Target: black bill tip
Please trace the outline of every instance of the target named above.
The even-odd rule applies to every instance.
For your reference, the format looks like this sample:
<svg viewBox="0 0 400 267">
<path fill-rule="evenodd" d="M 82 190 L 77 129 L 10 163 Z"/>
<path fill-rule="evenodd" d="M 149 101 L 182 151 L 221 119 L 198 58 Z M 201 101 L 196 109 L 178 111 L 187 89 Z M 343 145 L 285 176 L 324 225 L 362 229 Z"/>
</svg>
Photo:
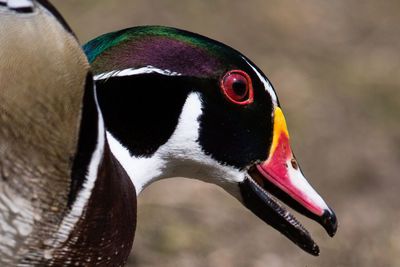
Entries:
<svg viewBox="0 0 400 267">
<path fill-rule="evenodd" d="M 317 222 L 325 229 L 329 236 L 333 237 L 337 231 L 338 225 L 338 221 L 336 216 L 334 212 L 330 208 L 324 209 L 322 215 L 318 215 L 310 211 L 297 201 L 281 189 L 268 180 L 263 178 L 257 170 L 256 168 L 252 167 L 249 171 L 250 178 L 248 179 L 253 179 L 258 185 L 264 189 L 264 191 L 269 193 L 277 198 L 298 212 L 313 220 Z"/>
<path fill-rule="evenodd" d="M 333 237 L 336 233 L 338 226 L 338 222 L 335 214 L 330 208 L 329 210 L 325 210 L 323 214 L 320 218 L 320 222 L 321 224 L 329 235 L 331 237 Z"/>
</svg>

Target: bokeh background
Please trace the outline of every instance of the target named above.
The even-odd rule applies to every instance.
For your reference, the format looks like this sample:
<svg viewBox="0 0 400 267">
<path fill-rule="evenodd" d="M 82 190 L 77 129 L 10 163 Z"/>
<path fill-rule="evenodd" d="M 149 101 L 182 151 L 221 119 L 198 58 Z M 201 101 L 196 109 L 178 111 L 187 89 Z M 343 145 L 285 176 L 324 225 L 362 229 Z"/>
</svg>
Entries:
<svg viewBox="0 0 400 267">
<path fill-rule="evenodd" d="M 331 240 L 319 225 L 299 215 L 299 219 L 310 231 L 321 248 L 321 254 L 318 258 L 306 254 L 277 232 L 254 216 L 233 198 L 215 186 L 187 179 L 173 179 L 155 183 L 145 190 L 139 199 L 138 224 L 133 253 L 130 257 L 128 266 L 248 267 L 327 266 L 400 266 L 400 177 L 399 173 L 400 153 L 400 2 L 396 0 L 321 1 L 317 0 L 252 0 L 248 1 L 232 0 L 52 0 L 83 43 L 103 33 L 137 25 L 166 25 L 193 31 L 223 42 L 239 50 L 257 64 L 271 80 L 277 92 L 287 120 L 293 149 L 308 179 L 336 212 L 340 225 L 337 235 Z"/>
</svg>

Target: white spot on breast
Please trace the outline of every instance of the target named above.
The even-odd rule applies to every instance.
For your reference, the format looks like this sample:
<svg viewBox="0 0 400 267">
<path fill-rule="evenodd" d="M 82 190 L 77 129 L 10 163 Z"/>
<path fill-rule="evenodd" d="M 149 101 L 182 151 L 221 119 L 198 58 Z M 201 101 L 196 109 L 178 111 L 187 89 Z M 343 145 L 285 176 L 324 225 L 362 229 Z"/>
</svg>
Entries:
<svg viewBox="0 0 400 267">
<path fill-rule="evenodd" d="M 28 236 L 32 231 L 32 227 L 31 223 L 30 223 L 20 220 L 15 219 L 12 223 L 16 228 L 21 236 Z"/>
<path fill-rule="evenodd" d="M 46 249 L 45 251 L 44 249 L 43 256 L 44 258 L 48 260 L 52 259 L 53 257 L 52 252 L 54 251 L 51 249 Z"/>
</svg>

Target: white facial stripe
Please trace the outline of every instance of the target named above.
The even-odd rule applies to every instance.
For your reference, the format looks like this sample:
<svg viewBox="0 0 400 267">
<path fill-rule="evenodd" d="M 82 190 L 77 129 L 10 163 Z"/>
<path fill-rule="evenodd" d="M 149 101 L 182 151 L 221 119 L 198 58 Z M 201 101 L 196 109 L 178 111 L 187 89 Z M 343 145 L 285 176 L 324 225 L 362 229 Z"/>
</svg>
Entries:
<svg viewBox="0 0 400 267">
<path fill-rule="evenodd" d="M 179 76 L 182 74 L 177 72 L 173 72 L 169 70 L 164 70 L 148 65 L 150 66 L 142 67 L 137 69 L 133 68 L 129 68 L 122 70 L 115 70 L 94 76 L 94 80 L 103 80 L 112 77 L 120 77 L 136 75 L 143 74 L 156 73 L 168 76 Z"/>
<path fill-rule="evenodd" d="M 274 107 L 278 106 L 277 105 L 277 96 L 272 86 L 268 80 L 251 64 L 243 56 L 243 58 L 246 62 L 253 70 L 257 75 L 259 79 L 260 79 L 264 86 L 266 91 L 270 94 Z"/>
<path fill-rule="evenodd" d="M 96 147 L 90 161 L 87 172 L 85 181 L 82 188 L 78 194 L 70 212 L 64 218 L 57 231 L 55 236 L 51 239 L 45 241 L 45 244 L 50 246 L 48 247 L 58 248 L 61 243 L 65 242 L 75 225 L 81 217 L 84 209 L 87 204 L 90 197 L 96 181 L 98 176 L 98 169 L 100 164 L 103 157 L 104 148 L 105 142 L 105 130 L 103 118 L 97 101 L 96 89 L 95 92 L 95 100 L 98 113 L 98 134 Z M 51 251 L 48 251 L 48 255 L 52 256 L 51 255 Z"/>
<path fill-rule="evenodd" d="M 207 182 L 217 184 L 221 186 L 233 195 L 240 193 L 232 191 L 239 187 L 229 186 L 233 183 L 241 182 L 244 178 L 244 173 L 232 167 L 223 165 L 204 153 L 197 141 L 199 137 L 199 123 L 198 119 L 202 112 L 202 105 L 198 94 L 192 92 L 188 97 L 185 103 L 176 129 L 168 141 L 155 152 L 152 157 L 148 158 L 131 157 L 127 149 L 108 132 L 107 137 L 112 152 L 126 170 L 136 188 L 138 194 L 149 184 L 156 180 L 178 176 L 198 179 Z"/>
</svg>

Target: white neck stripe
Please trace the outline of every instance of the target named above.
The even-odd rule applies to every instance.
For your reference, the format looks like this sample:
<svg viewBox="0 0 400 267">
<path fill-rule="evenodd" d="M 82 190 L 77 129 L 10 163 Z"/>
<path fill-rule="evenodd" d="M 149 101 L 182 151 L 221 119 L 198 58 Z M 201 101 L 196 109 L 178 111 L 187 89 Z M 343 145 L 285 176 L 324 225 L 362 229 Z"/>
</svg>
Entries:
<svg viewBox="0 0 400 267">
<path fill-rule="evenodd" d="M 102 80 L 107 79 L 111 77 L 120 77 L 136 75 L 143 74 L 156 73 L 168 76 L 179 76 L 183 74 L 176 72 L 167 69 L 165 70 L 154 67 L 149 65 L 150 66 L 142 67 L 137 69 L 133 68 L 129 68 L 122 70 L 115 70 L 108 72 L 107 72 L 94 76 L 94 80 Z"/>
</svg>

